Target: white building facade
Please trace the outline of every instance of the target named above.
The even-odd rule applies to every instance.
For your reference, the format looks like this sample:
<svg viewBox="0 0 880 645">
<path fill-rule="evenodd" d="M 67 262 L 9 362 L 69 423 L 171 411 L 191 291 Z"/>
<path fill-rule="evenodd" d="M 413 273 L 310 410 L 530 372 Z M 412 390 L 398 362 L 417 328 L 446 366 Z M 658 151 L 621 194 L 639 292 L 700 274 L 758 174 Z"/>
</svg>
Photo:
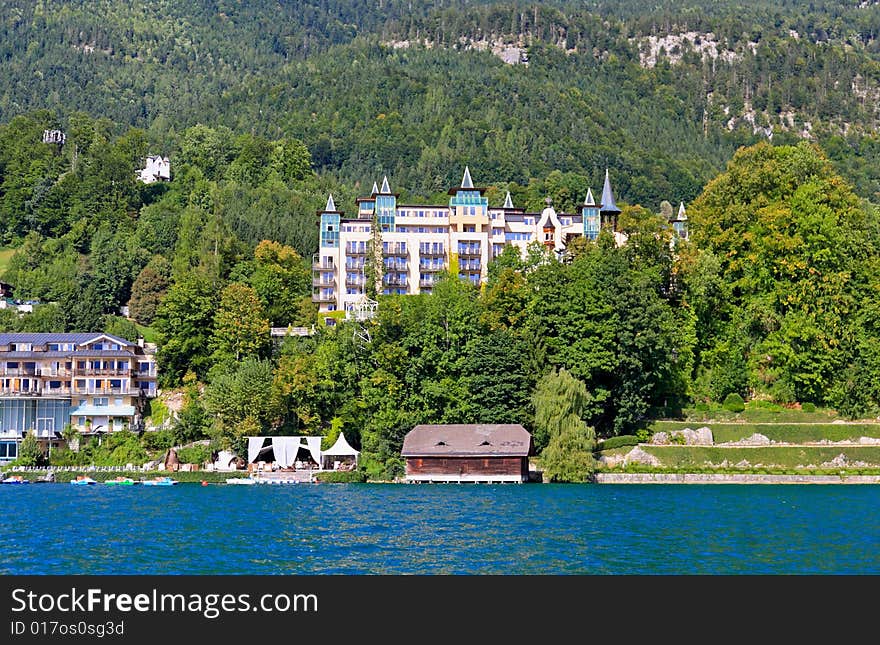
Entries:
<svg viewBox="0 0 880 645">
<path fill-rule="evenodd" d="M 570 238 L 585 236 L 595 240 L 604 225 L 612 229 L 619 244 L 626 240 L 624 235 L 616 231 L 618 212 L 606 173 L 602 203 L 595 203 L 590 190 L 576 214 L 557 213 L 549 204 L 541 213 L 531 213 L 513 206 L 509 192 L 502 207 L 489 207 L 484 189 L 475 187 L 466 166 L 460 186 L 449 190 L 450 198 L 448 205 L 401 205 L 385 177 L 380 188 L 374 183 L 370 197 L 357 198 L 357 216 L 347 217 L 336 206 L 331 195 L 324 210 L 318 212 L 320 231 L 319 250 L 313 260 L 313 299 L 319 306 L 319 312 L 351 311 L 366 293 L 370 262 L 382 264 L 382 280 L 376 291 L 383 294 L 408 294 L 429 293 L 443 271 L 449 270 L 463 280 L 478 284 L 486 281 L 488 264 L 508 246 L 516 246 L 523 255 L 530 244 L 538 242 L 558 254 L 563 253 Z M 382 250 L 371 257 L 374 220 L 378 224 Z"/>
</svg>

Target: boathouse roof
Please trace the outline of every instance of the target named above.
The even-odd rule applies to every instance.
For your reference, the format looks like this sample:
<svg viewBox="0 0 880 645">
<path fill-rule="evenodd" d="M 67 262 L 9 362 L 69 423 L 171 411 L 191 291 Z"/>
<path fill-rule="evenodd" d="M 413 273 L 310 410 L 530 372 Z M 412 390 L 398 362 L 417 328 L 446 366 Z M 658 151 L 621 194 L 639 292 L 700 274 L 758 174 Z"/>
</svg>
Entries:
<svg viewBox="0 0 880 645">
<path fill-rule="evenodd" d="M 485 457 L 526 456 L 533 454 L 532 435 L 521 424 L 421 424 L 416 426 L 405 436 L 401 454 L 405 457 L 432 456 L 481 456 Z"/>
</svg>

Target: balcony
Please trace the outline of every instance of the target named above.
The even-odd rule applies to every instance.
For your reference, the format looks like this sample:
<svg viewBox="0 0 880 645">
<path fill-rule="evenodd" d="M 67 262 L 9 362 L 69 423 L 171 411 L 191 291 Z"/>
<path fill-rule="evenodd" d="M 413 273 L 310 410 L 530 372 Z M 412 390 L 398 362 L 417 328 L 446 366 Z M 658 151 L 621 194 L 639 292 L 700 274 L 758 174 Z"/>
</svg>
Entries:
<svg viewBox="0 0 880 645">
<path fill-rule="evenodd" d="M 70 378 L 74 374 L 72 370 L 65 368 L 47 368 L 36 368 L 37 375 L 46 378 Z"/>
<path fill-rule="evenodd" d="M 470 245 L 468 246 L 458 246 L 458 253 L 459 257 L 481 257 L 481 249 L 479 245 L 475 246 Z"/>
<path fill-rule="evenodd" d="M 387 257 L 391 256 L 396 257 L 406 257 L 408 253 L 406 244 L 402 243 L 390 243 L 383 246 L 383 256 Z"/>
<path fill-rule="evenodd" d="M 368 248 L 364 245 L 359 245 L 347 243 L 345 249 L 346 255 L 353 256 L 364 256 L 368 255 Z"/>
<path fill-rule="evenodd" d="M 317 254 L 313 256 L 312 270 L 315 271 L 330 271 L 335 270 L 335 266 L 332 260 L 328 260 L 327 258 L 321 259 Z"/>
<path fill-rule="evenodd" d="M 0 396 L 25 397 L 38 397 L 42 395 L 41 391 L 37 389 L 26 389 L 24 390 L 20 388 L 0 388 Z"/>
<path fill-rule="evenodd" d="M 385 261 L 384 264 L 384 269 L 387 271 L 408 271 L 408 266 L 407 262 L 395 261 Z"/>
<path fill-rule="evenodd" d="M 331 303 L 336 302 L 336 295 L 333 293 L 313 293 L 312 297 L 312 301 L 318 303 Z"/>
<path fill-rule="evenodd" d="M 78 368 L 74 371 L 76 376 L 118 376 L 127 378 L 131 376 L 132 368 Z"/>
<path fill-rule="evenodd" d="M 4 368 L 0 371 L 0 375 L 7 376 L 35 376 L 37 373 L 37 369 L 34 367 L 30 368 Z"/>
<path fill-rule="evenodd" d="M 421 245 L 419 251 L 420 256 L 425 257 L 445 257 L 446 253 L 444 248 L 431 245 Z"/>
<path fill-rule="evenodd" d="M 359 261 L 347 261 L 345 264 L 345 269 L 349 271 L 363 271 L 365 267 L 365 263 L 364 259 Z"/>
<path fill-rule="evenodd" d="M 446 270 L 446 264 L 436 264 L 420 263 L 419 268 L 420 272 L 429 273 L 438 273 Z"/>
<path fill-rule="evenodd" d="M 424 289 L 425 288 L 431 288 L 435 285 L 437 281 L 432 279 L 420 279 L 419 284 L 420 288 Z"/>
<path fill-rule="evenodd" d="M 366 285 L 366 280 L 364 276 L 360 275 L 355 277 L 350 276 L 346 277 L 345 283 L 347 287 L 357 287 L 364 288 Z"/>
<path fill-rule="evenodd" d="M 76 387 L 71 390 L 76 394 L 95 394 L 99 395 L 110 394 L 120 394 L 127 395 L 131 393 L 127 387 L 107 387 L 99 388 L 95 387 L 91 388 L 87 387 Z"/>
<path fill-rule="evenodd" d="M 66 397 L 72 395 L 72 390 L 70 387 L 50 388 L 44 386 L 42 390 L 42 396 L 47 397 L 53 397 L 62 396 Z"/>
<path fill-rule="evenodd" d="M 312 286 L 322 288 L 330 288 L 335 287 L 335 278 L 320 277 L 312 279 Z"/>
<path fill-rule="evenodd" d="M 404 288 L 408 286 L 408 279 L 405 277 L 384 277 L 383 280 L 383 286 L 393 287 Z"/>
</svg>

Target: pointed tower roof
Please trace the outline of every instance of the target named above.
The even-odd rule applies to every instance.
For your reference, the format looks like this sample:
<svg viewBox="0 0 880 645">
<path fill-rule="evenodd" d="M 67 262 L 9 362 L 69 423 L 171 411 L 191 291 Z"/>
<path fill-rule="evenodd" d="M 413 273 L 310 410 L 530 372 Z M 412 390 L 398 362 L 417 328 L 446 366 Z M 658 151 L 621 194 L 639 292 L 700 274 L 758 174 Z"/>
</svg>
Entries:
<svg viewBox="0 0 880 645">
<path fill-rule="evenodd" d="M 680 207 L 679 207 L 677 219 L 680 220 L 687 220 L 685 209 L 683 202 L 680 202 Z"/>
<path fill-rule="evenodd" d="M 585 206 L 596 206 L 595 201 L 590 188 L 588 188 L 588 190 L 587 195 L 583 204 Z"/>
<path fill-rule="evenodd" d="M 609 172 L 607 168 L 606 170 L 601 201 L 601 206 L 600 210 L 603 212 L 610 212 L 621 213 L 620 209 L 616 205 L 615 200 L 612 192 L 609 177 Z"/>
<path fill-rule="evenodd" d="M 320 220 L 320 216 L 324 214 L 337 214 L 341 216 L 345 213 L 337 209 L 335 203 L 333 199 L 332 194 L 328 194 L 328 199 L 325 208 L 321 210 L 316 211 L 316 214 Z"/>
<path fill-rule="evenodd" d="M 514 207 L 512 203 L 512 200 L 511 195 L 509 191 L 507 191 L 504 203 L 503 208 L 508 209 L 513 209 Z"/>
<path fill-rule="evenodd" d="M 378 189 L 377 183 L 374 181 L 371 194 L 374 195 L 378 193 L 379 192 Z"/>
<path fill-rule="evenodd" d="M 461 188 L 469 189 L 473 189 L 474 187 L 469 170 L 467 165 L 465 168 L 461 185 Z"/>
<path fill-rule="evenodd" d="M 384 176 L 380 192 L 382 194 L 389 194 L 391 193 L 389 185 L 387 178 L 387 176 Z"/>
<path fill-rule="evenodd" d="M 464 170 L 462 181 L 460 186 L 449 189 L 448 194 L 454 195 L 462 191 L 478 191 L 482 195 L 485 189 L 474 186 L 468 166 L 466 166 Z"/>
</svg>

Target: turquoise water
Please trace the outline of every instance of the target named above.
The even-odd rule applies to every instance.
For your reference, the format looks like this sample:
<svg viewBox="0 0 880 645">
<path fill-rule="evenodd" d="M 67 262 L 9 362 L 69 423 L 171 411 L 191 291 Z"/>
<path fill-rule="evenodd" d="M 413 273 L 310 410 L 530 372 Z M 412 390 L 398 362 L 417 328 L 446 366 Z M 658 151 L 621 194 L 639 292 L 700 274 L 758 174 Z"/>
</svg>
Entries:
<svg viewBox="0 0 880 645">
<path fill-rule="evenodd" d="M 46 485 L 0 486 L 5 518 L 0 526 L 0 574 L 564 574 L 880 574 L 880 485 L 401 485 L 340 484 L 271 486 L 243 486 L 183 484 L 172 487 L 129 487 Z"/>
</svg>

